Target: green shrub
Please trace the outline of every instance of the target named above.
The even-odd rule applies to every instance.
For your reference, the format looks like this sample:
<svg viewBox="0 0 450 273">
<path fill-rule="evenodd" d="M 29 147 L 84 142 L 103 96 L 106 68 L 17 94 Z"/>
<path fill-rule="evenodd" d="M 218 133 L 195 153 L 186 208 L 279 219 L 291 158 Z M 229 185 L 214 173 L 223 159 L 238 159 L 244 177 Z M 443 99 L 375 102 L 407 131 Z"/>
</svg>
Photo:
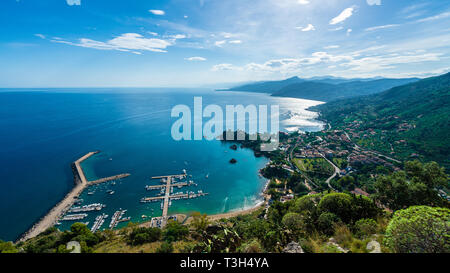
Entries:
<svg viewBox="0 0 450 273">
<path fill-rule="evenodd" d="M 173 251 L 173 245 L 171 243 L 167 242 L 163 242 L 160 247 L 155 251 L 158 253 L 172 253 Z"/>
<path fill-rule="evenodd" d="M 414 206 L 406 209 L 395 212 L 394 216 L 387 228 L 384 241 L 385 245 L 395 252 L 404 253 L 450 253 L 450 209 L 444 208 L 436 208 L 425 206 Z"/>
<path fill-rule="evenodd" d="M 134 228 L 131 232 L 127 237 L 127 242 L 132 245 L 140 245 L 146 243 L 154 242 L 159 240 L 161 237 L 161 230 L 158 228 L 149 228 L 142 227 L 138 228 Z"/>
<path fill-rule="evenodd" d="M 342 193 L 332 193 L 324 196 L 320 201 L 318 207 L 320 212 L 329 212 L 334 214 L 340 218 L 340 219 L 346 223 L 350 222 L 352 218 L 352 200 L 349 194 Z"/>
<path fill-rule="evenodd" d="M 376 233 L 377 229 L 377 223 L 375 220 L 371 219 L 359 219 L 355 224 L 355 232 L 358 238 L 364 238 Z"/>
<path fill-rule="evenodd" d="M 319 217 L 317 222 L 317 226 L 319 230 L 320 231 L 326 235 L 333 235 L 334 231 L 334 228 L 335 224 L 339 222 L 341 220 L 335 214 L 328 212 L 323 212 Z"/>
<path fill-rule="evenodd" d="M 175 221 L 169 221 L 165 228 L 164 233 L 164 240 L 168 242 L 172 242 L 177 241 L 181 239 L 189 234 L 189 230 L 188 227 L 184 226 L 181 224 Z"/>
</svg>

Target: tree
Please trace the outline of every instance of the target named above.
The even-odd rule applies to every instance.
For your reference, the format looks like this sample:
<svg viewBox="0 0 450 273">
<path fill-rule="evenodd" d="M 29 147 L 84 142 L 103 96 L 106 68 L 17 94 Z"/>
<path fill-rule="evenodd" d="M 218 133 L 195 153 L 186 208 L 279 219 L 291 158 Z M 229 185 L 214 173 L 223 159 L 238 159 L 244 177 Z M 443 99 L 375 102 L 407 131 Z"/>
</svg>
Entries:
<svg viewBox="0 0 450 273">
<path fill-rule="evenodd" d="M 271 188 L 273 189 L 269 189 L 267 193 L 271 196 L 271 199 L 275 200 L 279 200 L 281 196 L 281 192 L 280 194 L 276 189 Z"/>
<path fill-rule="evenodd" d="M 355 186 L 355 180 L 353 176 L 345 176 L 341 178 L 337 181 L 337 183 L 342 189 L 350 191 L 354 190 Z"/>
<path fill-rule="evenodd" d="M 387 228 L 384 241 L 385 245 L 395 252 L 404 253 L 450 253 L 450 209 L 444 208 L 436 208 L 425 206 L 414 206 L 407 209 L 396 211 Z"/>
<path fill-rule="evenodd" d="M 286 213 L 282 219 L 282 224 L 290 230 L 294 236 L 295 237 L 291 239 L 297 239 L 300 234 L 306 230 L 302 215 L 297 213 Z"/>
<path fill-rule="evenodd" d="M 191 216 L 193 217 L 193 221 L 192 221 L 191 225 L 195 230 L 197 233 L 201 233 L 206 230 L 207 226 L 209 225 L 209 221 L 207 215 L 208 214 L 202 214 L 199 212 L 193 212 Z"/>
<path fill-rule="evenodd" d="M 167 242 L 163 242 L 160 246 L 156 251 L 158 253 L 172 253 L 173 251 L 173 247 L 172 243 Z"/>
<path fill-rule="evenodd" d="M 377 222 L 373 219 L 369 219 L 366 218 L 358 220 L 355 224 L 355 232 L 358 238 L 364 238 L 371 235 L 376 233 L 377 227 Z"/>
<path fill-rule="evenodd" d="M 448 178 L 444 169 L 439 166 L 436 162 L 432 162 L 423 164 L 417 160 L 405 163 L 405 170 L 396 172 L 388 176 L 383 176 L 378 179 L 374 185 L 377 191 L 375 198 L 383 204 L 394 210 L 406 208 L 410 206 L 418 205 L 441 206 L 446 202 L 438 195 L 437 188 L 444 186 L 448 186 Z"/>
<path fill-rule="evenodd" d="M 352 220 L 352 200 L 349 194 L 342 193 L 331 193 L 326 195 L 321 199 L 319 203 L 318 208 L 320 212 L 330 212 L 334 214 L 342 220 L 343 222 L 348 223 Z"/>
<path fill-rule="evenodd" d="M 10 242 L 5 242 L 1 240 L 0 241 L 0 253 L 17 253 L 18 251 L 14 244 Z"/>
<path fill-rule="evenodd" d="M 131 232 L 127 237 L 127 242 L 132 245 L 140 245 L 146 243 L 154 242 L 159 240 L 161 237 L 161 229 L 157 228 L 150 228 L 141 227 L 137 228 L 134 228 Z"/>
<path fill-rule="evenodd" d="M 165 228 L 164 235 L 164 240 L 168 242 L 172 242 L 177 241 L 181 239 L 189 234 L 189 231 L 187 227 L 181 224 L 176 221 L 169 221 Z"/>
<path fill-rule="evenodd" d="M 358 221 L 359 219 L 366 218 L 376 218 L 379 214 L 380 216 L 381 211 L 371 199 L 365 196 L 361 195 L 356 195 L 352 194 L 351 196 L 352 206 L 352 222 Z"/>
<path fill-rule="evenodd" d="M 326 235 L 330 236 L 334 234 L 334 228 L 335 224 L 339 222 L 340 220 L 334 213 L 328 212 L 323 212 L 319 217 L 317 222 L 317 226 L 320 231 Z"/>
<path fill-rule="evenodd" d="M 91 234 L 91 232 L 87 226 L 85 224 L 77 222 L 77 223 L 72 224 L 72 227 L 71 225 L 70 229 L 74 236 Z"/>
</svg>

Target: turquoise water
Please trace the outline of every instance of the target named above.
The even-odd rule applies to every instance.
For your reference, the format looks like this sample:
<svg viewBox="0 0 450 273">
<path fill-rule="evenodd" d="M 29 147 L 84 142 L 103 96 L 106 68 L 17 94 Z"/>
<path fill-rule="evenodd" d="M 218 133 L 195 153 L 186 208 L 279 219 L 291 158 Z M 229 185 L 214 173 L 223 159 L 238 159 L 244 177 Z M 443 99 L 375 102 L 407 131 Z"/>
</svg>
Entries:
<svg viewBox="0 0 450 273">
<path fill-rule="evenodd" d="M 209 192 L 207 196 L 194 199 L 173 201 L 168 213 L 188 213 L 194 211 L 211 214 L 220 213 L 251 207 L 258 203 L 265 180 L 258 176 L 258 170 L 267 163 L 267 159 L 254 157 L 252 151 L 244 149 L 233 150 L 219 141 L 175 141 L 171 138 L 170 129 L 175 119 L 170 117 L 170 109 L 177 104 L 193 105 L 193 95 L 202 96 L 204 105 L 215 104 L 222 106 L 229 104 L 279 104 L 283 119 L 281 129 L 291 130 L 298 129 L 309 131 L 319 130 L 323 124 L 315 120 L 316 114 L 303 110 L 319 102 L 282 98 L 275 98 L 262 94 L 253 94 L 233 92 L 216 92 L 209 90 L 162 89 L 158 90 L 129 89 L 85 89 L 53 90 L 2 90 L 8 92 L 0 93 L 0 212 L 1 216 L 0 237 L 4 240 L 14 240 L 68 193 L 73 186 L 73 177 L 69 164 L 90 151 L 102 151 L 82 164 L 89 180 L 126 172 L 131 173 L 130 177 L 121 180 L 114 185 L 107 183 L 90 188 L 82 194 L 83 204 L 98 202 L 107 205 L 100 213 L 106 213 L 110 216 L 102 227 L 107 227 L 113 213 L 120 208 L 128 210 L 125 216 L 130 216 L 133 222 L 142 221 L 141 215 L 161 216 L 160 202 L 143 204 L 138 201 L 143 197 L 155 196 L 158 191 L 146 191 L 144 186 L 160 183 L 149 179 L 153 176 L 181 173 L 185 168 L 199 186 L 184 187 L 173 192 L 190 190 Z M 81 221 L 90 221 L 90 228 L 99 212 L 88 212 L 89 216 Z M 74 222 L 62 222 L 61 229 L 67 228 Z M 233 165 L 228 162 L 233 157 L 239 162 Z M 115 194 L 109 195 L 106 190 L 114 190 Z M 94 195 L 87 195 L 87 191 L 93 191 Z"/>
</svg>

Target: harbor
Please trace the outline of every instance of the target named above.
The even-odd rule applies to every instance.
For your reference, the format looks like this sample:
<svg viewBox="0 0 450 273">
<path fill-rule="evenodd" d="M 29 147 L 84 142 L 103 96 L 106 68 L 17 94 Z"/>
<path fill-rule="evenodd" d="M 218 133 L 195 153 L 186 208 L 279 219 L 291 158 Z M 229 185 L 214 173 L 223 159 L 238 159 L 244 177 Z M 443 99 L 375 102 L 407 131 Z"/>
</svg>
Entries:
<svg viewBox="0 0 450 273">
<path fill-rule="evenodd" d="M 198 186 L 191 179 L 189 182 L 185 181 L 176 181 L 179 180 L 187 179 L 187 175 L 186 170 L 183 170 L 183 174 L 171 175 L 159 176 L 155 176 L 150 179 L 160 179 L 161 185 L 146 186 L 146 191 L 161 189 L 160 196 L 150 197 L 145 197 L 140 200 L 141 203 L 146 203 L 162 201 L 161 202 L 162 217 L 152 217 L 151 224 L 152 227 L 158 227 L 162 228 L 166 225 L 168 220 L 170 220 L 172 216 L 168 217 L 168 210 L 172 203 L 172 200 L 176 200 L 196 198 L 208 195 L 201 190 L 198 190 L 197 193 L 192 191 L 184 193 L 180 192 L 172 194 L 175 187 L 180 188 L 187 186 Z"/>
<path fill-rule="evenodd" d="M 124 214 L 128 211 L 126 210 L 121 210 L 121 208 L 118 212 L 117 210 L 112 217 L 109 227 L 111 229 L 115 228 L 120 222 L 124 222 L 132 220 L 131 219 L 131 217 L 127 217 L 123 218 Z"/>
<path fill-rule="evenodd" d="M 125 173 L 100 179 L 92 181 L 88 181 L 82 168 L 81 163 L 94 155 L 99 153 L 99 150 L 94 152 L 90 152 L 72 163 L 72 167 L 75 187 L 56 205 L 42 218 L 36 223 L 26 232 L 21 236 L 17 242 L 25 241 L 38 235 L 58 223 L 58 220 L 63 220 L 65 216 L 63 215 L 71 209 L 71 208 L 77 201 L 82 192 L 88 187 L 92 185 L 96 185 L 110 181 L 124 178 L 130 176 L 130 173 Z M 65 219 L 65 220 L 73 218 L 74 216 L 70 217 Z M 76 218 L 82 216 L 78 215 Z"/>
</svg>

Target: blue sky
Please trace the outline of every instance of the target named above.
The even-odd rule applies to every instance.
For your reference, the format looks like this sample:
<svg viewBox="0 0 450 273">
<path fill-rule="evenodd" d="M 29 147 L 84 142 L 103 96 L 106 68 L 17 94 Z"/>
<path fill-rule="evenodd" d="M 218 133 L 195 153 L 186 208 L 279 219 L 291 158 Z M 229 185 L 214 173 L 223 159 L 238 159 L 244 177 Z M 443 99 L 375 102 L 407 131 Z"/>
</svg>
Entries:
<svg viewBox="0 0 450 273">
<path fill-rule="evenodd" d="M 404 77 L 415 76 L 424 77 L 448 72 L 450 61 L 450 1 L 398 0 L 153 0 L 1 0 L 0 8 L 0 87 L 34 87 L 193 86 L 206 84 L 279 79 L 294 76 L 306 77 L 328 75 L 347 77 Z"/>
</svg>

